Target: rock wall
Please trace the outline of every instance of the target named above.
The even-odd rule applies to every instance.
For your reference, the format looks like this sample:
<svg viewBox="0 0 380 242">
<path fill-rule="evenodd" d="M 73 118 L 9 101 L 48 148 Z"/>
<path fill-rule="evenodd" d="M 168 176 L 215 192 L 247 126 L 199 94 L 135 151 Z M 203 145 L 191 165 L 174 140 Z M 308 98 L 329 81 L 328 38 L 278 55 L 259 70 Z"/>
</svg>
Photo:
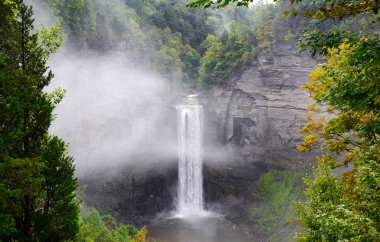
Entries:
<svg viewBox="0 0 380 242">
<path fill-rule="evenodd" d="M 150 223 L 159 218 L 160 213 L 165 216 L 175 209 L 175 201 L 172 199 L 176 196 L 177 182 L 177 161 L 169 163 L 166 161 L 160 164 L 156 164 L 140 165 L 145 161 L 141 159 L 136 159 L 137 166 L 130 166 L 112 171 L 104 171 L 101 173 L 93 173 L 80 179 L 81 186 L 86 196 L 84 205 L 87 207 L 93 206 L 103 213 L 111 213 L 120 223 L 131 224 L 141 227 Z"/>
<path fill-rule="evenodd" d="M 219 145 L 222 149 L 231 151 L 223 161 L 206 158 L 204 175 L 205 199 L 210 209 L 217 211 L 263 240 L 283 241 L 293 233 L 297 225 L 284 223 L 285 217 L 290 215 L 289 208 L 273 214 L 257 214 L 257 208 L 267 208 L 265 213 L 272 209 L 271 201 L 267 197 L 260 181 L 270 171 L 277 170 L 293 174 L 297 177 L 297 190 L 293 193 L 302 194 L 302 184 L 301 177 L 314 161 L 315 153 L 302 153 L 296 150 L 296 144 L 302 141 L 300 130 L 306 123 L 306 108 L 311 102 L 306 91 L 302 90 L 299 86 L 308 81 L 308 75 L 317 63 L 305 54 L 300 54 L 296 47 L 282 46 L 276 46 L 258 53 L 254 59 L 235 73 L 224 88 L 216 88 L 202 97 L 206 113 L 206 129 L 205 152 L 209 153 L 219 149 L 207 147 L 207 144 Z M 289 207 L 294 198 L 294 194 L 289 194 L 289 198 L 284 198 L 283 206 Z M 284 184 L 286 178 L 275 178 L 278 184 Z M 272 215 L 271 219 L 258 220 L 257 218 L 266 218 Z M 285 211 L 289 212 L 285 215 L 278 215 Z M 256 211 L 256 219 L 252 214 Z"/>
<path fill-rule="evenodd" d="M 215 89 L 209 94 L 205 96 L 204 103 L 210 127 L 215 127 L 207 137 L 218 137 L 219 141 L 231 146 L 249 162 L 274 162 L 289 169 L 304 169 L 309 160 L 305 155 L 295 150 L 295 145 L 301 141 L 300 128 L 306 123 L 305 116 L 306 108 L 311 102 L 306 92 L 299 87 L 308 80 L 308 74 L 317 63 L 305 54 L 300 54 L 296 47 L 284 46 L 277 46 L 270 49 L 264 50 L 257 54 L 255 58 L 235 74 L 223 89 Z"/>
</svg>

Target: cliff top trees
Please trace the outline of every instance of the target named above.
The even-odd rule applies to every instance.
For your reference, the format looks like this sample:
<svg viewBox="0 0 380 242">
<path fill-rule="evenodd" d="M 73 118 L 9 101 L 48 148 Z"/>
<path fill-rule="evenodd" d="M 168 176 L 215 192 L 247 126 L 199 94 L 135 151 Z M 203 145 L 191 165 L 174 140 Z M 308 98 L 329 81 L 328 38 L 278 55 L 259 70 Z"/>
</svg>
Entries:
<svg viewBox="0 0 380 242">
<path fill-rule="evenodd" d="M 60 29 L 56 26 L 49 29 L 44 28 L 39 31 L 33 31 L 33 11 L 31 7 L 26 6 L 22 0 L 0 1 L 0 31 L 1 35 L 0 50 L 0 156 L 0 240 L 41 240 L 39 241 L 74 239 L 78 229 L 78 205 L 74 199 L 77 183 L 73 176 L 74 170 L 71 158 L 66 155 L 65 144 L 56 137 L 50 137 L 47 132 L 53 118 L 52 113 L 55 106 L 63 96 L 63 91 L 59 89 L 49 94 L 42 91 L 50 82 L 53 76 L 46 65 L 49 54 L 55 51 L 60 43 L 59 33 Z"/>
<path fill-rule="evenodd" d="M 199 76 L 197 84 L 199 88 L 204 89 L 211 88 L 209 87 L 223 85 L 231 71 L 235 69 L 240 65 L 247 62 L 252 56 L 254 45 L 251 40 L 253 33 L 247 28 L 249 27 L 234 21 L 230 24 L 230 32 L 224 32 L 220 38 L 210 34 L 204 42 L 203 47 L 205 50 L 201 59 L 199 71 Z"/>
<path fill-rule="evenodd" d="M 312 9 L 308 9 L 300 12 L 306 15 L 311 16 L 318 19 L 328 19 L 332 18 L 341 19 L 345 17 L 350 16 L 356 15 L 365 12 L 372 11 L 376 14 L 378 13 L 380 6 L 380 2 L 376 0 L 312 0 L 288 0 L 290 4 L 295 7 L 289 12 L 294 15 L 298 15 L 300 11 L 295 8 L 297 2 L 298 3 L 305 2 L 309 5 L 315 7 Z M 251 3 L 260 2 L 260 0 L 193 0 L 188 3 L 188 6 L 193 7 L 203 7 L 207 8 L 211 7 L 216 8 L 222 8 L 226 6 L 231 3 L 234 3 L 238 6 L 244 6 L 248 7 Z M 280 0 L 273 0 L 274 3 Z"/>
</svg>

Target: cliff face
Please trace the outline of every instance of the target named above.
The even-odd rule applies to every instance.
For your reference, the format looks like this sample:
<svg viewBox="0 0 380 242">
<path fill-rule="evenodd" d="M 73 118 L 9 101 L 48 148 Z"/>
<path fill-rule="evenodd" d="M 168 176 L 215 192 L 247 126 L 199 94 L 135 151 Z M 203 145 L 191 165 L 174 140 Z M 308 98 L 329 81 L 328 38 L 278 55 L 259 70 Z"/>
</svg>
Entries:
<svg viewBox="0 0 380 242">
<path fill-rule="evenodd" d="M 237 153 L 242 155 L 246 161 L 255 162 L 275 162 L 284 166 L 288 169 L 303 169 L 308 159 L 304 159 L 305 155 L 296 151 L 294 146 L 301 141 L 300 128 L 306 123 L 305 116 L 306 108 L 311 101 L 305 91 L 299 87 L 308 80 L 308 74 L 317 63 L 305 54 L 301 54 L 293 47 L 280 46 L 272 48 L 258 53 L 254 59 L 240 70 L 238 75 L 231 79 L 224 90 L 215 90 L 205 99 L 205 106 L 208 113 L 210 127 L 217 127 L 212 131 L 219 141 L 233 147 Z"/>
<path fill-rule="evenodd" d="M 80 183 L 85 194 L 85 205 L 95 207 L 101 211 L 110 213 L 120 222 L 127 224 L 133 224 L 139 227 L 150 223 L 159 216 L 159 213 L 164 214 L 174 210 L 175 206 L 173 197 L 174 198 L 176 194 L 177 174 L 177 162 L 175 161 L 169 163 L 166 161 L 160 164 L 150 164 L 143 166 L 140 164 L 146 162 L 146 159 L 136 158 L 136 166 L 130 166 L 117 170 L 100 173 L 94 173 L 80 179 Z"/>
<path fill-rule="evenodd" d="M 295 147 L 302 139 L 299 129 L 306 124 L 306 108 L 311 102 L 306 92 L 299 87 L 308 80 L 308 74 L 317 63 L 305 54 L 300 54 L 296 48 L 285 46 L 277 46 L 258 53 L 254 59 L 240 70 L 227 84 L 225 88 L 215 89 L 204 97 L 204 104 L 206 112 L 206 124 L 207 130 L 205 144 L 212 143 L 228 149 L 231 155 L 222 163 L 212 159 L 206 159 L 204 175 L 205 195 L 206 201 L 212 209 L 224 214 L 231 220 L 243 226 L 265 240 L 272 236 L 273 240 L 281 240 L 292 233 L 297 225 L 291 224 L 286 224 L 286 217 L 290 217 L 289 207 L 293 199 L 301 196 L 303 187 L 301 178 L 314 159 L 315 154 L 307 154 L 297 151 Z M 270 201 L 277 194 L 284 194 L 281 201 Z M 212 152 L 209 147 L 205 146 L 206 153 Z M 274 203 L 280 203 L 279 207 L 274 207 Z M 269 181 L 273 186 L 264 184 Z M 289 186 L 297 187 L 288 190 Z"/>
</svg>

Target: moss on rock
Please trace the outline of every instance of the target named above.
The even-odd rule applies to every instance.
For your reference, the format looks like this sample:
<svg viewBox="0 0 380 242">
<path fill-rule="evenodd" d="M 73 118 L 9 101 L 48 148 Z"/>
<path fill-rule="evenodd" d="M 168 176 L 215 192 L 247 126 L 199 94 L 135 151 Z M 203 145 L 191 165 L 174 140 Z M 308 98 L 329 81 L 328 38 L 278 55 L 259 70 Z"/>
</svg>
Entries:
<svg viewBox="0 0 380 242">
<path fill-rule="evenodd" d="M 270 239 L 270 241 L 287 241 L 292 240 L 293 234 L 297 228 L 297 224 L 289 222 L 290 217 L 295 213 L 290 208 L 293 201 L 302 197 L 302 193 L 304 186 L 301 177 L 302 179 L 303 173 L 284 170 L 272 170 L 263 175 L 257 183 L 256 183 L 258 191 L 262 196 L 263 199 L 252 204 L 251 213 L 252 219 L 256 222 L 258 230 L 262 233 L 267 235 Z"/>
</svg>

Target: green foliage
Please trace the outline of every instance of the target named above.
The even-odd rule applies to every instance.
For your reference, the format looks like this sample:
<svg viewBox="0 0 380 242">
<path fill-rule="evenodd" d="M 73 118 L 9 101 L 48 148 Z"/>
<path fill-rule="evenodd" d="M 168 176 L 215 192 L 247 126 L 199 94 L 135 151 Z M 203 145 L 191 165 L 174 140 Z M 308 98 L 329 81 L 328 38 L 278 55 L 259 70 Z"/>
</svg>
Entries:
<svg viewBox="0 0 380 242">
<path fill-rule="evenodd" d="M 276 13 L 276 12 L 273 5 L 264 5 L 260 6 L 260 5 L 255 7 L 255 13 L 252 20 L 252 25 L 258 44 L 259 47 L 262 48 L 270 47 L 272 44 L 273 39 L 274 41 L 273 34 L 273 28 L 274 26 L 273 19 Z"/>
<path fill-rule="evenodd" d="M 125 1 L 115 0 L 111 1 L 91 0 L 72 0 L 68 1 L 56 0 L 44 0 L 54 14 L 62 18 L 62 23 L 64 30 L 68 35 L 69 42 L 79 49 L 89 48 L 102 52 L 117 50 L 121 50 L 131 56 L 134 62 L 143 63 L 160 73 L 168 80 L 172 86 L 178 86 L 182 82 L 195 84 L 199 65 L 200 55 L 198 49 L 208 34 L 214 30 L 203 24 L 210 14 L 205 11 L 193 9 L 186 9 L 183 1 L 174 2 L 164 1 Z"/>
<path fill-rule="evenodd" d="M 311 112 L 319 111 L 316 104 L 329 105 L 328 111 L 332 113 L 326 122 L 323 118 L 318 122 L 313 121 L 312 115 L 308 115 L 308 123 L 301 131 L 307 135 L 302 145 L 298 147 L 301 151 L 310 151 L 314 146 L 322 147 L 322 155 L 318 159 L 318 166 L 314 170 L 313 178 L 306 177 L 305 182 L 308 186 L 305 192 L 307 201 L 295 203 L 295 207 L 298 214 L 296 218 L 305 229 L 303 233 L 296 234 L 299 241 L 377 241 L 380 236 L 380 226 L 379 213 L 380 201 L 379 197 L 380 185 L 380 138 L 380 117 L 379 102 L 380 90 L 378 86 L 378 80 L 380 64 L 379 53 L 380 55 L 379 38 L 365 37 L 361 34 L 357 34 L 351 39 L 346 39 L 336 48 L 326 48 L 327 62 L 319 66 L 309 75 L 312 83 L 305 83 L 304 87 L 316 103 L 309 108 Z M 348 165 L 352 165 L 341 176 L 334 175 L 334 168 Z"/>
<path fill-rule="evenodd" d="M 96 33 L 96 19 L 97 17 L 94 11 L 93 4 L 92 0 L 73 0 L 65 1 L 53 0 L 47 2 L 54 13 L 62 17 L 64 23 L 64 27 L 68 32 L 70 40 L 78 46 L 83 46 L 85 42 L 90 44 L 94 44 Z"/>
<path fill-rule="evenodd" d="M 339 49 L 330 49 L 328 62 L 317 68 L 310 77 L 315 84 L 310 91 L 314 99 L 319 102 L 329 102 L 332 108 L 344 111 L 351 110 L 361 112 L 368 112 L 373 111 L 377 113 L 380 111 L 380 87 L 378 84 L 378 77 L 380 73 L 380 41 L 377 39 L 367 39 L 365 38 L 351 44 L 345 43 L 339 46 Z M 306 88 L 310 85 L 305 85 Z"/>
<path fill-rule="evenodd" d="M 370 11 L 376 14 L 378 14 L 380 6 L 378 0 L 342 0 L 338 1 L 334 0 L 288 0 L 289 4 L 294 7 L 286 13 L 291 15 L 296 16 L 301 13 L 307 16 L 310 16 L 316 19 L 329 19 L 333 18 L 337 19 L 341 19 L 348 16 L 352 16 L 360 14 L 364 12 Z M 192 7 L 217 8 L 224 8 L 231 3 L 235 3 L 237 7 L 238 6 L 243 6 L 248 7 L 251 3 L 260 1 L 258 0 L 193 0 L 188 3 L 188 6 Z M 311 8 L 313 9 L 300 10 L 296 8 L 296 3 L 300 4 L 304 2 L 315 7 Z M 272 1 L 277 3 L 277 0 Z"/>
<path fill-rule="evenodd" d="M 77 180 L 73 178 L 74 176 L 74 171 L 73 160 L 66 152 L 66 145 L 62 140 L 55 136 L 48 138 L 44 144 L 42 157 L 42 161 L 45 168 L 41 171 L 44 179 L 43 187 L 44 191 L 43 214 L 36 219 L 36 230 L 39 231 L 39 240 L 47 241 L 51 240 L 60 241 L 70 238 L 74 238 L 79 228 L 78 225 L 78 219 L 79 207 L 76 201 L 74 192 L 77 188 Z"/>
<path fill-rule="evenodd" d="M 172 35 L 170 28 L 165 28 L 163 31 L 164 43 L 159 50 L 156 56 L 157 69 L 162 73 L 170 80 L 177 80 L 182 78 L 183 65 L 184 65 L 181 59 L 181 52 L 182 44 L 180 38 L 180 36 Z"/>
<path fill-rule="evenodd" d="M 331 28 L 326 34 L 322 31 L 317 29 L 312 31 L 308 29 L 304 30 L 302 35 L 298 42 L 298 45 L 302 51 L 307 49 L 311 49 L 311 54 L 314 58 L 317 54 L 322 55 L 327 55 L 327 49 L 337 47 L 346 40 L 352 40 L 356 36 L 351 32 L 342 30 L 338 28 Z"/>
<path fill-rule="evenodd" d="M 337 47 L 346 39 L 350 40 L 355 37 L 356 32 L 366 30 L 367 34 L 378 36 L 378 21 L 379 19 L 378 12 L 380 5 L 378 0 L 345 0 L 341 1 L 329 0 L 285 0 L 281 1 L 274 1 L 280 14 L 275 14 L 274 23 L 271 27 L 275 29 L 274 35 L 280 34 L 288 39 L 298 39 L 298 46 L 303 50 L 309 49 L 314 57 L 317 54 L 326 54 L 327 48 Z M 225 8 L 228 4 L 234 3 L 238 6 L 248 6 L 252 3 L 260 3 L 260 1 L 250 0 L 197 0 L 193 1 L 189 1 L 188 6 L 192 7 L 217 8 Z M 290 36 L 283 33 L 290 28 Z M 297 33 L 301 29 L 304 29 L 302 36 Z M 266 24 L 262 26 L 268 29 L 271 24 Z M 265 17 L 258 20 L 265 21 Z M 285 17 L 292 16 L 292 18 L 282 18 Z M 276 36 L 277 41 L 280 36 Z M 289 23 L 289 27 L 285 26 Z M 257 35 L 260 37 L 265 35 Z"/>
<path fill-rule="evenodd" d="M 62 24 L 70 43 L 74 44 L 76 48 L 83 49 L 88 48 L 103 52 L 114 50 L 120 50 L 129 54 L 135 63 L 143 63 L 164 76 L 172 87 L 185 86 L 204 88 L 223 84 L 236 67 L 244 64 L 252 56 L 253 47 L 265 48 L 271 47 L 274 42 L 292 42 L 300 36 L 299 30 L 307 26 L 310 30 L 304 33 L 304 37 L 299 44 L 303 49 L 310 49 L 314 53 L 321 52 L 326 49 L 321 47 L 325 42 L 330 47 L 337 46 L 346 38 L 350 36 L 347 31 L 331 31 L 325 34 L 331 22 L 325 23 L 313 20 L 308 17 L 298 16 L 284 20 L 283 16 L 289 8 L 289 3 L 299 11 L 310 13 L 316 10 L 315 5 L 322 7 L 329 6 L 331 1 L 279 1 L 274 5 L 251 0 L 243 1 L 235 1 L 231 0 L 221 1 L 203 0 L 190 3 L 191 7 L 204 5 L 225 7 L 222 11 L 216 12 L 199 9 L 186 8 L 186 1 L 182 0 L 173 2 L 168 0 L 158 1 L 149 0 L 143 1 L 128 1 L 114 0 L 110 1 L 92 0 L 44 0 L 54 14 L 62 18 Z M 223 45 L 223 53 L 210 53 L 218 46 L 208 45 L 207 36 L 215 35 Z M 233 1 L 239 6 L 254 2 L 259 3 L 247 9 L 230 8 L 225 5 Z M 240 28 L 240 38 L 234 38 L 229 31 L 231 21 Z M 204 46 L 211 46 L 207 51 Z M 209 60 L 214 57 L 219 60 Z"/>
<path fill-rule="evenodd" d="M 365 37 L 371 38 L 378 37 L 379 18 L 377 13 L 373 12 L 369 6 L 365 7 L 371 1 L 348 1 L 343 1 L 339 4 L 335 4 L 330 0 L 312 2 L 304 1 L 294 6 L 296 12 L 302 12 L 312 20 L 310 21 L 318 24 L 307 26 L 300 37 L 297 44 L 301 49 L 302 51 L 307 50 L 311 51 L 312 56 L 316 56 L 316 54 L 327 55 L 328 48 L 336 48 L 345 41 L 353 42 Z M 362 2 L 357 5 L 356 2 Z"/>
<path fill-rule="evenodd" d="M 299 215 L 298 220 L 305 229 L 304 232 L 297 234 L 297 238 L 301 241 L 376 241 L 380 235 L 379 227 L 380 223 L 380 198 L 379 194 L 380 186 L 379 143 L 370 147 L 365 151 L 356 148 L 356 154 L 353 171 L 345 172 L 340 178 L 333 174 L 329 165 L 331 157 L 327 156 L 322 156 L 319 161 L 318 169 L 314 169 L 314 176 L 312 180 L 306 176 L 305 182 L 308 186 L 305 192 L 308 201 L 295 203 L 295 208 Z"/>
<path fill-rule="evenodd" d="M 254 2 L 254 0 L 194 0 L 196 1 L 192 1 L 187 5 L 190 7 L 202 7 L 207 8 L 212 7 L 221 8 L 225 7 L 229 4 L 232 3 L 236 3 L 237 6 L 249 6 L 250 3 Z"/>
<path fill-rule="evenodd" d="M 57 25 L 37 31 L 33 30 L 33 10 L 20 0 L 0 1 L 0 11 L 6 10 L 6 14 L 0 16 L 0 32 L 6 35 L 1 35 L 0 52 L 0 158 L 0 240 L 11 241 L 29 241 L 33 240 L 48 241 L 55 239 L 59 241 L 73 239 L 78 231 L 78 207 L 74 193 L 77 183 L 74 177 L 73 159 L 67 156 L 64 142 L 55 137 L 48 137 L 48 130 L 53 117 L 52 112 L 55 106 L 61 100 L 63 93 L 61 89 L 49 94 L 42 91 L 50 82 L 53 75 L 46 65 L 49 55 L 57 49 L 61 41 L 60 30 Z"/>
<path fill-rule="evenodd" d="M 321 20 L 330 19 L 338 19 L 340 20 L 344 18 L 354 16 L 362 13 L 369 12 L 369 11 L 377 14 L 380 6 L 377 0 L 342 0 L 338 2 L 334 0 L 315 0 L 310 2 L 311 4 L 316 6 L 312 9 L 308 9 L 301 12 L 305 15 L 310 16 L 316 19 L 323 19 Z M 309 2 L 304 0 L 290 0 L 290 2 L 298 2 L 296 3 L 305 2 Z M 299 11 L 293 9 L 292 14 L 295 15 L 299 13 Z"/>
<path fill-rule="evenodd" d="M 379 105 L 378 98 L 380 94 L 380 90 L 378 86 L 378 82 L 380 59 L 379 39 L 362 39 L 351 44 L 345 43 L 339 46 L 339 49 L 329 49 L 329 55 L 328 62 L 316 67 L 314 71 L 309 75 L 311 79 L 311 83 L 305 83 L 304 88 L 309 91 L 312 98 L 319 103 L 328 103 L 331 110 L 339 110 L 338 116 L 332 118 L 324 125 L 322 121 L 318 124 L 309 119 L 309 124 L 302 129 L 303 134 L 309 133 L 308 137 L 299 148 L 302 150 L 310 150 L 311 146 L 323 140 L 328 149 L 340 153 L 348 151 L 354 147 L 371 144 L 370 142 L 376 138 L 380 131 L 380 126 Z M 348 152 L 343 159 L 346 163 L 352 159 L 352 155 Z"/>
<path fill-rule="evenodd" d="M 262 203 L 256 204 L 251 210 L 252 219 L 258 223 L 258 227 L 262 233 L 268 234 L 272 240 L 276 240 L 282 237 L 287 228 L 290 230 L 294 230 L 293 225 L 288 222 L 288 219 L 295 214 L 289 209 L 293 200 L 302 198 L 302 191 L 304 187 L 301 180 L 302 174 L 297 172 L 272 170 L 268 172 L 259 179 L 258 183 L 259 191 L 265 199 Z M 278 228 L 282 228 L 279 231 Z"/>
<path fill-rule="evenodd" d="M 257 6 L 253 9 L 226 9 L 218 13 L 200 9 L 186 8 L 186 1 L 125 1 L 115 0 L 111 1 L 89 0 L 83 1 L 44 0 L 53 12 L 62 18 L 62 24 L 71 41 L 76 43 L 76 48 L 89 48 L 103 52 L 117 49 L 129 54 L 136 63 L 143 63 L 164 76 L 172 87 L 183 85 L 193 87 L 197 84 L 200 89 L 223 84 L 236 67 L 245 63 L 252 55 L 253 48 L 257 45 L 262 48 L 271 46 L 273 39 L 273 24 L 272 18 L 277 11 L 272 5 L 262 6 Z M 86 2 L 90 5 L 94 16 L 90 22 L 95 26 L 95 31 L 88 31 L 81 27 L 88 17 L 83 11 Z M 215 36 L 222 46 L 218 53 L 212 53 L 216 47 L 212 45 L 208 36 Z M 210 60 L 210 58 L 217 58 L 217 60 Z"/>
<path fill-rule="evenodd" d="M 50 54 L 55 52 L 59 47 L 62 43 L 63 39 L 61 35 L 62 32 L 60 26 L 60 21 L 57 21 L 55 25 L 52 25 L 48 28 L 44 26 L 41 26 L 41 29 L 37 30 L 38 35 L 39 39 L 39 43 L 41 43 L 41 47 L 43 48 L 43 55 L 39 58 L 44 58 L 45 61 L 47 61 Z"/>
<path fill-rule="evenodd" d="M 289 197 L 297 195 L 292 191 L 296 190 L 297 185 L 300 185 L 299 181 L 300 177 L 299 173 L 288 171 L 279 171 L 273 170 L 275 171 L 270 171 L 263 176 L 259 181 L 260 185 L 265 193 L 271 204 L 276 210 L 281 209 L 285 203 L 289 202 Z"/>
<path fill-rule="evenodd" d="M 214 85 L 218 86 L 224 83 L 227 79 L 229 74 L 236 68 L 249 60 L 253 55 L 253 44 L 250 40 L 250 36 L 252 36 L 252 32 L 248 30 L 248 26 L 234 22 L 232 22 L 230 26 L 230 31 L 224 33 L 219 39 L 214 35 L 209 35 L 203 44 L 205 50 L 200 62 L 198 85 L 199 88 L 206 89 Z"/>
<path fill-rule="evenodd" d="M 131 225 L 122 225 L 124 224 L 117 225 L 115 219 L 110 215 L 100 215 L 98 211 L 94 208 L 90 208 L 86 213 L 82 214 L 80 222 L 80 231 L 77 237 L 77 241 L 100 241 L 119 242 L 146 242 L 146 229 L 144 226 L 140 231 Z"/>
<path fill-rule="evenodd" d="M 20 159 L 5 158 L 0 164 L 1 189 L 0 204 L 2 204 L 1 217 L 6 218 L 0 226 L 2 229 L 2 234 L 0 234 L 0 238 L 3 240 L 10 240 L 14 239 L 23 241 L 31 238 L 31 229 L 35 220 L 35 217 L 42 213 L 39 209 L 40 199 L 43 199 L 43 177 L 41 174 L 44 166 L 39 158 L 29 159 L 31 158 L 18 158 Z"/>
<path fill-rule="evenodd" d="M 204 88 L 213 84 L 222 82 L 225 77 L 226 73 L 226 67 L 224 63 L 222 65 L 224 53 L 224 48 L 222 43 L 218 40 L 216 36 L 212 35 L 209 35 L 204 43 L 206 50 L 201 60 L 201 66 L 199 71 L 200 77 L 198 84 L 200 88 Z"/>
</svg>

